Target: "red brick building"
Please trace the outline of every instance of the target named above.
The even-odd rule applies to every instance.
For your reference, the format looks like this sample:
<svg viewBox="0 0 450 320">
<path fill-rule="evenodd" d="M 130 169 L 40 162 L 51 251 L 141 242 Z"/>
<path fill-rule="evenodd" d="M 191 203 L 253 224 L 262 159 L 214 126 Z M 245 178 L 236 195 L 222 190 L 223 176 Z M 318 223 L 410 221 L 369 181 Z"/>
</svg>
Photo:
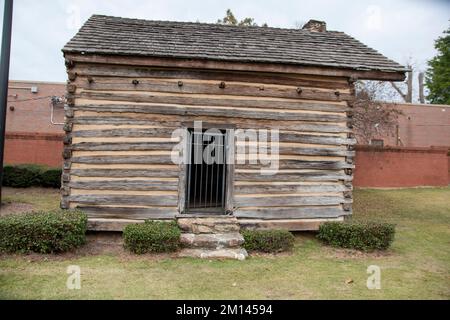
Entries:
<svg viewBox="0 0 450 320">
<path fill-rule="evenodd" d="M 65 93 L 65 83 L 57 83 L 33 81 L 10 81 L 8 88 L 8 97 L 6 127 L 5 156 L 4 162 L 8 164 L 31 163 L 42 164 L 59 167 L 62 161 L 61 153 L 63 146 L 62 142 L 64 114 L 62 99 Z"/>
<path fill-rule="evenodd" d="M 407 103 L 402 104 L 394 104 L 395 107 L 403 113 L 399 117 L 398 130 L 389 136 L 377 137 L 383 140 L 383 145 L 388 146 L 419 147 L 444 146 L 450 147 L 450 105 L 413 104 Z"/>
<path fill-rule="evenodd" d="M 366 146 L 357 146 L 354 185 L 365 187 L 401 187 L 424 186 L 447 186 L 450 182 L 450 158 L 448 154 L 450 147 L 450 105 L 408 104 L 395 104 L 395 107 L 403 112 L 399 117 L 398 128 L 391 135 L 377 137 L 374 142 L 386 148 L 378 148 Z"/>
</svg>

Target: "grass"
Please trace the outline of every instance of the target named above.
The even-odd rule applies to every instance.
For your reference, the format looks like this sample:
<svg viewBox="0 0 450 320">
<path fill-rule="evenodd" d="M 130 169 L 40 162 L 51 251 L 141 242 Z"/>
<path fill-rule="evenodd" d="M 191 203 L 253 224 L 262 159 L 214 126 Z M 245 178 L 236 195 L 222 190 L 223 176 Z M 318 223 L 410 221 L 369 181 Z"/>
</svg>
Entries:
<svg viewBox="0 0 450 320">
<path fill-rule="evenodd" d="M 386 252 L 366 253 L 327 247 L 316 240 L 313 234 L 297 233 L 295 248 L 291 254 L 254 256 L 244 261 L 214 261 L 191 259 L 174 259 L 167 256 L 105 254 L 49 256 L 4 256 L 0 258 L 0 299 L 39 299 L 450 299 L 450 188 L 419 188 L 414 189 L 380 190 L 355 190 L 354 219 L 388 221 L 397 224 L 396 238 L 391 249 Z M 37 199 L 38 191 L 33 189 L 29 195 L 26 191 L 16 196 L 13 191 L 7 194 L 9 200 L 30 202 L 41 208 L 50 208 L 58 205 L 58 196 L 50 194 Z M 81 269 L 81 290 L 68 290 L 66 286 L 66 268 L 70 265 L 79 265 Z M 366 288 L 367 268 L 371 264 L 381 267 L 381 290 L 370 290 Z"/>
<path fill-rule="evenodd" d="M 15 188 L 3 187 L 2 202 L 5 203 L 9 203 L 13 202 L 24 203 L 33 205 L 33 209 L 37 211 L 42 210 L 51 210 L 58 209 L 60 205 L 60 197 L 59 190 L 48 188 L 43 188 L 35 187 L 19 189 L 20 188 Z"/>
</svg>

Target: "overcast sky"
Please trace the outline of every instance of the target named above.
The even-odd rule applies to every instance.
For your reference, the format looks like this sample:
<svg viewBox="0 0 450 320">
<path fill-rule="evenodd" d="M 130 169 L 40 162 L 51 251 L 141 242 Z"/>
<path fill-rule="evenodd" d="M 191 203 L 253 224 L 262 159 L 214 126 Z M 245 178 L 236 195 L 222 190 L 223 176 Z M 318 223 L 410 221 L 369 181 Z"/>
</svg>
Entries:
<svg viewBox="0 0 450 320">
<path fill-rule="evenodd" d="M 450 10 L 450 0 L 370 0 L 343 0 L 339 1 L 323 0 L 252 0 L 210 0 L 206 1 L 188 0 L 15 0 L 14 9 L 10 79 L 21 80 L 66 81 L 66 77 L 61 48 L 73 36 L 84 21 L 94 13 L 134 18 L 163 20 L 213 22 L 223 17 L 227 8 L 231 9 L 237 18 L 252 17 L 259 23 L 267 22 L 269 26 L 292 28 L 301 23 L 313 19 L 326 21 L 328 30 L 343 31 L 392 59 L 403 64 L 411 60 L 420 69 L 424 69 L 427 60 L 435 54 L 434 41 L 449 26 Z M 1 10 L 3 10 L 3 0 L 1 0 Z"/>
</svg>

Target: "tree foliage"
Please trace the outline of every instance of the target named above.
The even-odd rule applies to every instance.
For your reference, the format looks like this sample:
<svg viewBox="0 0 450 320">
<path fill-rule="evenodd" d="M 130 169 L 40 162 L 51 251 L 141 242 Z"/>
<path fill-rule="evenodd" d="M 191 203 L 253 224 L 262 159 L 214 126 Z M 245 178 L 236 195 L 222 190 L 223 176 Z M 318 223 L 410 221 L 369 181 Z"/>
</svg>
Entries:
<svg viewBox="0 0 450 320">
<path fill-rule="evenodd" d="M 444 31 L 444 35 L 438 38 L 435 42 L 435 47 L 438 53 L 435 57 L 428 61 L 428 68 L 426 75 L 425 83 L 429 90 L 427 98 L 432 104 L 450 104 L 450 27 Z"/>
<path fill-rule="evenodd" d="M 220 24 L 228 25 L 243 26 L 258 26 L 257 22 L 256 24 L 254 18 L 247 17 L 239 21 L 234 15 L 230 9 L 227 9 L 225 17 L 222 19 L 218 19 L 217 23 Z M 267 27 L 267 23 L 265 23 L 260 26 L 264 27 Z"/>
</svg>

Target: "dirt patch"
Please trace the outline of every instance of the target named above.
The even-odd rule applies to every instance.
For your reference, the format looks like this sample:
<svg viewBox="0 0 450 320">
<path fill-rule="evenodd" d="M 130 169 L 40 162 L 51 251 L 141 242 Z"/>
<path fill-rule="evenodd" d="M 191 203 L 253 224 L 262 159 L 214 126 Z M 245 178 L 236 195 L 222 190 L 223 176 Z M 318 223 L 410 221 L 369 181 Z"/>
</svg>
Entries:
<svg viewBox="0 0 450 320">
<path fill-rule="evenodd" d="M 14 214 L 21 214 L 27 212 L 33 211 L 34 210 L 34 206 L 30 204 L 26 203 L 23 203 L 12 202 L 8 203 L 3 203 L 0 208 L 0 216 L 4 216 Z"/>
<path fill-rule="evenodd" d="M 378 250 L 369 252 L 365 252 L 357 250 L 351 249 L 345 249 L 323 246 L 321 252 L 321 257 L 326 256 L 330 258 L 341 259 L 364 259 L 371 258 L 373 259 L 389 257 L 395 254 L 390 250 L 384 251 Z"/>
</svg>

